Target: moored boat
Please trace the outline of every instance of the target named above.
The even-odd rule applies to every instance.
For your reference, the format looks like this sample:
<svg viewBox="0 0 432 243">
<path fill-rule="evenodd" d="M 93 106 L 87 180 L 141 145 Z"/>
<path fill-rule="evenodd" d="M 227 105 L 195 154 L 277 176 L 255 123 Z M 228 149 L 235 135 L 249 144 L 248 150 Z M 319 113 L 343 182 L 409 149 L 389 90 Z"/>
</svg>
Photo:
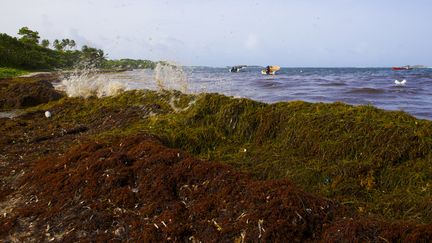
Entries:
<svg viewBox="0 0 432 243">
<path fill-rule="evenodd" d="M 261 70 L 262 75 L 263 74 L 269 75 L 273 75 L 277 72 L 276 71 L 280 70 L 280 67 L 278 66 L 267 66 L 266 68 Z"/>
<path fill-rule="evenodd" d="M 238 72 L 242 69 L 246 67 L 246 65 L 236 65 L 238 66 L 234 66 L 229 69 L 230 72 Z"/>
<path fill-rule="evenodd" d="M 406 66 L 396 67 L 392 67 L 392 70 L 410 70 L 414 69 L 410 66 L 408 65 Z"/>
</svg>

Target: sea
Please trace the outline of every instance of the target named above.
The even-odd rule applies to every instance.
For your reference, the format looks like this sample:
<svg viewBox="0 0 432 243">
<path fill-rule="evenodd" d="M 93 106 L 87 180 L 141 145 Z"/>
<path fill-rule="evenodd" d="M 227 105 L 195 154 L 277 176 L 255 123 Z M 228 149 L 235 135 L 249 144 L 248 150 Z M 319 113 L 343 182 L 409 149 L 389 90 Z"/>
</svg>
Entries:
<svg viewBox="0 0 432 243">
<path fill-rule="evenodd" d="M 236 73 L 229 72 L 229 68 L 201 67 L 186 67 L 166 66 L 158 67 L 154 70 L 135 70 L 111 74 L 105 77 L 112 81 L 120 82 L 130 89 L 158 89 L 162 88 L 175 89 L 188 93 L 220 93 L 228 96 L 249 98 L 258 101 L 269 103 L 298 100 L 317 103 L 342 102 L 353 105 L 370 105 L 387 110 L 393 110 L 404 111 L 420 119 L 432 120 L 432 68 L 422 68 L 410 70 L 395 71 L 390 68 L 282 68 L 274 75 L 265 75 L 261 74 L 262 67 L 247 67 Z"/>
</svg>

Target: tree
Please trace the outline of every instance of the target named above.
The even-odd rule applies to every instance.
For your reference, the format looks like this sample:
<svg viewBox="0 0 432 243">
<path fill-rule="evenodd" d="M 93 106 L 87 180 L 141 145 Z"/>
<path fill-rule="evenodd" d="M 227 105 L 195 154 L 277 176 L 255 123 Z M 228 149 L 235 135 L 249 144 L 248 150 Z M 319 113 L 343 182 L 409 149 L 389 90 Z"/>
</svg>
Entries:
<svg viewBox="0 0 432 243">
<path fill-rule="evenodd" d="M 62 49 L 63 50 L 69 45 L 70 41 L 69 39 L 62 39 L 61 43 Z"/>
<path fill-rule="evenodd" d="M 44 38 L 41 42 L 41 46 L 45 48 L 49 48 L 48 47 L 50 44 L 49 40 L 45 39 Z"/>
<path fill-rule="evenodd" d="M 69 45 L 70 49 L 73 49 L 76 45 L 75 41 L 74 40 L 70 40 Z"/>
<path fill-rule="evenodd" d="M 96 67 L 100 67 L 100 66 L 105 59 L 105 56 L 103 50 L 90 47 L 87 46 L 87 45 L 83 45 L 81 51 L 81 62 L 85 64 L 86 65 L 88 65 Z"/>
<path fill-rule="evenodd" d="M 20 41 L 21 41 L 25 43 L 37 45 L 39 42 L 40 37 L 38 32 L 30 30 L 28 27 L 21 27 L 23 28 L 19 29 L 18 35 L 21 35 Z"/>
<path fill-rule="evenodd" d="M 63 47 L 61 42 L 57 39 L 55 39 L 53 43 L 53 46 L 56 50 L 61 51 L 63 50 Z"/>
<path fill-rule="evenodd" d="M 14 38 L 5 34 L 0 34 L 0 66 L 6 67 L 10 67 L 14 68 L 35 70 L 46 69 L 61 68 L 66 67 L 64 60 L 66 56 L 59 52 L 46 48 L 44 48 L 38 45 L 26 44 L 17 38 Z"/>
</svg>

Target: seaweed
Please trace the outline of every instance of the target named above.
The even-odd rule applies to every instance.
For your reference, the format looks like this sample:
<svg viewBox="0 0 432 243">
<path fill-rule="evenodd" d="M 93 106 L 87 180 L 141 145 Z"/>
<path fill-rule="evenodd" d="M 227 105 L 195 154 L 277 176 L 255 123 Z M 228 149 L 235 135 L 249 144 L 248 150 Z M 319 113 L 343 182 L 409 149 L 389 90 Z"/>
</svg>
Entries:
<svg viewBox="0 0 432 243">
<path fill-rule="evenodd" d="M 409 240 L 413 241 L 430 240 L 430 227 L 403 222 L 388 223 L 356 215 L 334 201 L 312 195 L 301 190 L 288 180 L 271 180 L 263 181 L 254 179 L 248 174 L 238 172 L 230 166 L 218 163 L 199 160 L 180 150 L 165 148 L 154 136 L 139 135 L 105 142 L 88 142 L 72 148 L 63 155 L 48 156 L 29 164 L 31 172 L 21 178 L 21 190 L 24 202 L 0 222 L 1 228 L 0 235 L 4 240 L 71 241 L 191 241 L 229 241 L 241 242 L 250 241 L 346 241 Z"/>
<path fill-rule="evenodd" d="M 246 99 L 238 99 L 217 94 L 186 95 L 176 91 L 154 91 L 142 90 L 125 92 L 116 96 L 100 98 L 64 98 L 23 110 L 24 114 L 13 119 L 0 119 L 0 152 L 6 169 L 2 173 L 1 199 L 6 200 L 17 190 L 9 185 L 18 180 L 13 170 L 27 170 L 28 163 L 40 159 L 44 161 L 46 156 L 58 156 L 68 150 L 72 144 L 106 144 L 101 146 L 116 150 L 116 140 L 140 134 L 145 134 L 160 141 L 164 146 L 180 149 L 218 166 L 217 161 L 249 174 L 256 181 L 276 179 L 289 180 L 306 192 L 328 198 L 342 205 L 343 210 L 366 217 L 365 221 L 353 225 L 362 235 L 361 230 L 395 220 L 405 220 L 411 222 L 409 227 L 422 223 L 431 223 L 432 215 L 432 168 L 431 163 L 432 125 L 430 121 L 417 119 L 403 112 L 381 110 L 371 106 L 353 106 L 340 103 L 327 104 L 298 101 L 267 104 Z M 124 187 L 136 180 L 136 172 L 122 172 L 118 179 L 108 185 Z M 111 163 L 136 163 L 136 157 L 122 154 L 113 159 Z M 163 240 L 157 228 L 153 226 L 147 235 L 138 239 Z M 119 197 L 115 205 L 131 205 L 129 194 L 119 190 Z M 92 154 L 84 147 L 79 147 L 75 159 L 77 163 Z M 209 221 L 216 233 L 225 230 L 224 224 L 216 218 Z M 241 231 L 228 231 L 232 239 L 243 239 Z M 145 214 L 151 214 L 161 209 L 153 204 L 145 210 Z M 180 235 L 192 237 L 191 232 L 184 224 Z M 102 222 L 113 218 L 99 213 L 97 220 Z M 397 233 L 395 237 L 408 238 L 413 230 L 406 233 Z M 28 216 L 47 212 L 27 210 Z M 51 118 L 45 118 L 43 113 L 48 110 L 53 114 Z M 53 176 L 60 172 L 55 170 L 43 172 Z M 402 226 L 389 226 L 393 230 L 400 231 Z M 210 204 L 204 208 L 210 212 L 215 205 Z M 125 232 L 137 231 L 142 226 L 138 226 Z M 365 239 L 377 240 L 378 234 Z M 98 184 L 98 190 L 109 190 Z M 102 193 L 91 196 L 92 200 L 99 197 Z M 50 167 L 45 161 L 42 170 Z M 381 220 L 370 219 L 370 215 Z M 53 164 L 58 158 L 52 157 Z M 15 226 L 21 223 L 15 220 Z"/>
<path fill-rule="evenodd" d="M 50 82 L 58 78 L 57 75 L 41 75 L 41 76 L 29 78 L 22 77 L 16 78 L 12 78 L 0 80 L 0 110 L 6 110 L 30 107 L 56 100 L 61 98 L 65 95 L 60 92 L 55 90 Z"/>
<path fill-rule="evenodd" d="M 62 123 L 72 121 L 79 124 L 100 129 L 89 129 L 95 141 L 147 132 L 159 137 L 164 144 L 170 147 L 183 149 L 203 159 L 217 160 L 234 166 L 242 171 L 250 172 L 258 179 L 272 179 L 289 178 L 305 190 L 338 200 L 361 212 L 379 214 L 391 219 L 411 219 L 430 223 L 431 207 L 423 207 L 423 202 L 431 198 L 431 166 L 432 126 L 430 121 L 417 119 L 403 112 L 386 111 L 370 106 L 352 106 L 341 103 L 323 104 L 298 101 L 267 104 L 245 99 L 237 99 L 217 94 L 186 95 L 176 91 L 129 91 L 117 96 L 98 99 L 67 98 L 34 108 L 32 110 L 54 110 L 53 119 Z M 100 122 L 107 119 L 112 119 L 109 126 L 101 126 Z M 110 124 L 115 121 L 116 125 Z"/>
</svg>

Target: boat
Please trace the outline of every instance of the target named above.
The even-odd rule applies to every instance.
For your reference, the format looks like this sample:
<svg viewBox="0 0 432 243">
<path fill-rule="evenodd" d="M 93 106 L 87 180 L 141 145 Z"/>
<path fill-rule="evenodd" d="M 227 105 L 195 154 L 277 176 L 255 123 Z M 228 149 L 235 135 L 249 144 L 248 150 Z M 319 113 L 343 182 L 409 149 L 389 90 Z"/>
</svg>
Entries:
<svg viewBox="0 0 432 243">
<path fill-rule="evenodd" d="M 276 71 L 280 70 L 280 67 L 278 66 L 267 66 L 266 68 L 261 70 L 261 73 L 264 75 L 273 75 L 277 72 Z"/>
<path fill-rule="evenodd" d="M 412 70 L 413 68 L 411 66 L 407 65 L 406 66 L 396 67 L 392 67 L 392 70 Z"/>
<path fill-rule="evenodd" d="M 246 67 L 246 65 L 236 65 L 238 66 L 234 66 L 229 69 L 230 72 L 238 72 L 242 69 Z"/>
</svg>

